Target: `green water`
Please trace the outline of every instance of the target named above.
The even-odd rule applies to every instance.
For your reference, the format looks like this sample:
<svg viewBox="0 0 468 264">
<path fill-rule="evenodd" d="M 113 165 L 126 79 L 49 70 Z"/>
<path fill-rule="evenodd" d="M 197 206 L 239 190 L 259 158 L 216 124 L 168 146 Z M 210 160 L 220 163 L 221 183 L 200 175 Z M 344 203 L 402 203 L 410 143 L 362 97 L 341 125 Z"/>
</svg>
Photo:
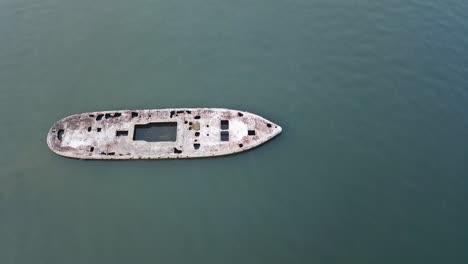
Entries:
<svg viewBox="0 0 468 264">
<path fill-rule="evenodd" d="M 438 1 L 302 0 L 179 1 L 65 0 L 0 0 L 0 133 L 1 143 L 0 176 L 0 263 L 411 263 L 467 263 L 468 258 L 468 2 L 461 0 Z M 54 155 L 47 147 L 45 140 L 49 126 L 64 116 L 89 111 L 168 107 L 224 107 L 256 113 L 281 125 L 284 133 L 265 145 L 242 154 L 212 159 L 114 162 L 73 160 Z"/>
</svg>

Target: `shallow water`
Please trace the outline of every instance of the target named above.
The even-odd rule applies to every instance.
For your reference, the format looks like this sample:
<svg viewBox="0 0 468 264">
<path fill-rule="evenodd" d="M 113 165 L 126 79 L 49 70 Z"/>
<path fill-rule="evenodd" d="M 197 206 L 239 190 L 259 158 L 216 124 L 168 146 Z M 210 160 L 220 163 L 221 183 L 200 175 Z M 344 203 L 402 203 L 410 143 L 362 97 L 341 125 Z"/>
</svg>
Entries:
<svg viewBox="0 0 468 264">
<path fill-rule="evenodd" d="M 117 1 L 0 0 L 0 98 L 2 151 L 0 167 L 0 263 L 463 263 L 468 261 L 468 210 L 468 164 L 468 5 L 466 1 L 365 1 L 324 0 L 186 1 Z M 265 145 L 243 154 L 211 159 L 113 162 L 72 160 L 60 157 L 48 150 L 45 137 L 50 126 L 64 116 L 89 111 L 168 107 L 225 107 L 253 112 L 281 125 L 284 133 Z"/>
</svg>

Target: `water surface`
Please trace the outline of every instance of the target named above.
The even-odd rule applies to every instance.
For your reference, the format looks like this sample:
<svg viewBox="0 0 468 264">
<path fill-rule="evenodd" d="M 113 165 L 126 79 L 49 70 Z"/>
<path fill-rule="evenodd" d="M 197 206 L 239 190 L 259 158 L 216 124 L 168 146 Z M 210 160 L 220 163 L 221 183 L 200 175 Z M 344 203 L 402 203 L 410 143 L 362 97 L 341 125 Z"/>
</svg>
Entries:
<svg viewBox="0 0 468 264">
<path fill-rule="evenodd" d="M 0 0 L 0 133 L 2 152 L 0 163 L 0 263 L 445 263 L 466 263 L 468 240 L 468 154 L 468 3 L 461 0 L 438 1 L 298 0 L 121 1 Z M 250 111 L 283 126 L 283 134 L 253 151 L 219 158 L 191 160 L 106 162 L 73 160 L 57 156 L 48 150 L 45 140 L 49 126 L 64 116 L 89 111 L 170 107 L 223 107 Z"/>
</svg>

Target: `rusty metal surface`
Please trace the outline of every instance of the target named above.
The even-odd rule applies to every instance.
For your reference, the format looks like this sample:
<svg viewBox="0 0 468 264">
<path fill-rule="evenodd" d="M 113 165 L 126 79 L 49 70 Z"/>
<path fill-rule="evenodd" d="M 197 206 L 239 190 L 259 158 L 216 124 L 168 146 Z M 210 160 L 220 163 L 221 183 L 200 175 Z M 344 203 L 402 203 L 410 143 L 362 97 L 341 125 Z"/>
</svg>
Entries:
<svg viewBox="0 0 468 264">
<path fill-rule="evenodd" d="M 92 112 L 75 115 L 64 118 L 52 126 L 47 135 L 47 144 L 52 151 L 63 156 L 82 159 L 165 159 L 205 157 L 231 154 L 247 150 L 259 145 L 279 134 L 283 130 L 280 126 L 257 115 L 243 111 L 215 108 L 173 108 L 169 109 L 131 110 Z M 142 125 L 161 122 L 177 122 L 177 130 L 176 141 L 148 142 L 133 139 L 135 125 Z M 228 120 L 230 129 L 221 130 L 221 120 Z M 225 133 L 229 133 L 229 141 L 221 141 L 221 133 Z M 127 135 L 117 135 L 117 131 L 127 131 Z"/>
</svg>

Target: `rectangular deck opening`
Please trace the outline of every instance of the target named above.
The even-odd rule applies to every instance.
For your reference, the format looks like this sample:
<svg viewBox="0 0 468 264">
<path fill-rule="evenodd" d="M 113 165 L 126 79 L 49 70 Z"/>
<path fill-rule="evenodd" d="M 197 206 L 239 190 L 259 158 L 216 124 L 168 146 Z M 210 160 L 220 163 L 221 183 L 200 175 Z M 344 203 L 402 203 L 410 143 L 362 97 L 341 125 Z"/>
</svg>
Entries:
<svg viewBox="0 0 468 264">
<path fill-rule="evenodd" d="M 229 121 L 227 120 L 221 120 L 221 129 L 224 130 L 228 130 L 229 128 Z"/>
<path fill-rule="evenodd" d="M 229 132 L 227 131 L 221 131 L 221 141 L 229 141 Z"/>
<path fill-rule="evenodd" d="M 120 130 L 116 131 L 116 136 L 119 137 L 128 136 L 128 131 L 118 131 Z"/>
<path fill-rule="evenodd" d="M 137 141 L 156 142 L 172 142 L 176 141 L 177 137 L 177 122 L 158 122 L 156 123 L 150 123 L 143 125 L 135 125 L 134 133 L 133 136 L 133 140 Z"/>
</svg>

